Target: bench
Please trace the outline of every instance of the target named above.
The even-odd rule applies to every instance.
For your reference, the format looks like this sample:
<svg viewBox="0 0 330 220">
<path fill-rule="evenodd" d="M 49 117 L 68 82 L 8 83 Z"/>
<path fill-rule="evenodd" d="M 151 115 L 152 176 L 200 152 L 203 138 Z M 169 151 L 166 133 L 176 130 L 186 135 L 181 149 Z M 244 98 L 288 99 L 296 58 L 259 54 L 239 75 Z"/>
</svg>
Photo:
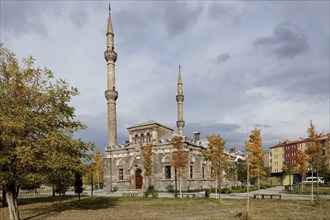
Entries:
<svg viewBox="0 0 330 220">
<path fill-rule="evenodd" d="M 181 197 L 184 198 L 184 197 L 187 198 L 195 198 L 195 194 L 193 193 L 181 193 Z"/>
<path fill-rule="evenodd" d="M 254 194 L 254 199 L 258 198 L 256 197 L 261 197 L 263 199 L 268 196 L 270 197 L 271 200 L 273 197 L 278 197 L 280 200 L 282 195 L 280 194 Z"/>
<path fill-rule="evenodd" d="M 138 193 L 122 193 L 122 197 L 138 197 Z"/>
</svg>

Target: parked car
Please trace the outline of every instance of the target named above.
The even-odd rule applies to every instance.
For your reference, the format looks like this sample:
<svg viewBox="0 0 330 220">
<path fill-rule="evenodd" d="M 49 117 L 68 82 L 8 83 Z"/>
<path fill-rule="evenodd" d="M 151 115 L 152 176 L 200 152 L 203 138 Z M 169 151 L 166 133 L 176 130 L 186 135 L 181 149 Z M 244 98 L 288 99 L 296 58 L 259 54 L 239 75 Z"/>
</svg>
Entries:
<svg viewBox="0 0 330 220">
<path fill-rule="evenodd" d="M 314 183 L 315 185 L 318 181 L 319 184 L 324 184 L 324 182 L 323 177 L 308 177 L 302 182 L 307 185 L 310 184 Z"/>
</svg>

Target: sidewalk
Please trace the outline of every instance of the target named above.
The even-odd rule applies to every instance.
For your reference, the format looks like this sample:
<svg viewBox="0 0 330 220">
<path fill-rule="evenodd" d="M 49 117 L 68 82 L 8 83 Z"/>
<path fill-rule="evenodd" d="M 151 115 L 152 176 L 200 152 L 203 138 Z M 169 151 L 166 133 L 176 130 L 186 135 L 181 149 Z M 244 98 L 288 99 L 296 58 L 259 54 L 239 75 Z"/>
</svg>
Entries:
<svg viewBox="0 0 330 220">
<path fill-rule="evenodd" d="M 282 195 L 282 199 L 287 200 L 311 200 L 311 195 L 289 194 L 284 191 L 284 186 L 277 186 L 271 188 L 263 189 L 259 191 L 255 191 L 249 192 L 249 198 L 253 199 L 253 195 L 258 193 L 263 194 L 280 194 Z M 226 194 L 222 193 L 220 198 L 231 199 L 247 199 L 247 193 L 234 193 Z M 101 192 L 100 195 L 102 196 L 121 197 L 123 192 L 119 191 L 110 193 Z M 157 194 L 159 198 L 174 198 L 174 193 L 170 193 L 162 192 Z M 199 192 L 195 192 L 196 196 L 196 198 L 205 198 L 205 193 L 206 192 L 203 191 Z M 330 200 L 330 195 L 321 195 L 321 199 L 322 198 L 326 200 Z M 215 193 L 211 193 L 210 198 L 216 198 L 216 194 Z M 143 197 L 143 191 L 142 191 L 138 193 L 139 197 Z M 94 192 L 94 196 L 99 196 L 98 192 Z M 316 197 L 316 195 L 314 195 L 314 200 Z"/>
</svg>

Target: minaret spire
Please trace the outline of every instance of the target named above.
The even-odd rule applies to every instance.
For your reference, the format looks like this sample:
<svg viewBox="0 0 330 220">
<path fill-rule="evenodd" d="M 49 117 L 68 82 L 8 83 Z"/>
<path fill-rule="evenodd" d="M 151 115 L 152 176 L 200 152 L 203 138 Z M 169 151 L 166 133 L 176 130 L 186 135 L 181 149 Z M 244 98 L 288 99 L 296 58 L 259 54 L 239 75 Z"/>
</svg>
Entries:
<svg viewBox="0 0 330 220">
<path fill-rule="evenodd" d="M 109 49 L 114 50 L 114 36 L 112 23 L 111 12 L 111 7 L 109 2 L 109 13 L 108 20 L 107 35 L 106 33 L 107 39 L 107 48 L 111 48 Z"/>
<path fill-rule="evenodd" d="M 183 86 L 181 72 L 181 66 L 179 65 L 178 83 L 177 84 L 177 93 L 176 97 L 178 108 L 178 120 L 176 124 L 177 124 L 178 130 L 178 134 L 181 136 L 185 135 L 184 134 L 184 129 L 185 123 L 183 119 L 183 103 L 184 99 L 183 90 Z"/>
<path fill-rule="evenodd" d="M 106 50 L 104 53 L 105 59 L 107 63 L 107 89 L 105 92 L 105 96 L 107 100 L 108 114 L 108 147 L 113 147 L 117 145 L 117 132 L 116 109 L 116 101 L 118 97 L 118 93 L 115 88 L 115 63 L 117 59 L 117 53 L 115 52 L 114 41 L 114 36 L 112 24 L 111 13 L 111 7 L 109 2 L 109 9 L 108 26 L 106 35 L 107 39 L 106 46 Z"/>
</svg>

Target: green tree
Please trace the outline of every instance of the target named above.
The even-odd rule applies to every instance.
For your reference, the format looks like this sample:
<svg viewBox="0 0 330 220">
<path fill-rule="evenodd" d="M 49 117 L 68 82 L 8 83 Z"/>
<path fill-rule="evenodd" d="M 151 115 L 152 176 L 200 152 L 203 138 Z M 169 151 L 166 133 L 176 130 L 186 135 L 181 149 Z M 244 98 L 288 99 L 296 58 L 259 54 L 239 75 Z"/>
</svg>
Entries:
<svg viewBox="0 0 330 220">
<path fill-rule="evenodd" d="M 247 158 L 249 165 L 250 170 L 249 171 L 249 176 L 253 179 L 257 179 L 258 184 L 258 188 L 260 191 L 260 177 L 265 176 L 266 174 L 265 170 L 263 167 L 265 153 L 262 147 L 262 143 L 261 132 L 259 129 L 255 129 L 251 131 L 251 134 L 248 141 L 245 141 L 246 150 L 250 153 Z"/>
<path fill-rule="evenodd" d="M 246 162 L 242 159 L 238 159 L 236 163 L 237 171 L 237 180 L 241 182 L 242 184 L 245 183 L 246 185 L 247 175 L 247 167 Z"/>
<path fill-rule="evenodd" d="M 232 189 L 232 182 L 237 181 L 237 163 L 231 162 L 229 162 L 227 167 L 226 168 L 225 172 L 226 174 L 226 178 L 230 181 L 229 188 L 231 192 Z"/>
<path fill-rule="evenodd" d="M 143 168 L 144 166 L 145 171 L 144 175 L 147 177 L 148 181 L 148 189 L 150 185 L 149 178 L 152 174 L 152 148 L 153 148 L 152 144 L 147 144 L 144 148 L 142 152 L 143 164 Z"/>
<path fill-rule="evenodd" d="M 78 194 L 79 202 L 80 204 L 80 196 L 83 191 L 83 184 L 82 177 L 81 173 L 77 171 L 75 175 L 74 190 L 75 193 Z"/>
<path fill-rule="evenodd" d="M 321 139 L 320 141 L 321 134 L 317 133 L 314 125 L 311 120 L 307 131 L 308 135 L 308 140 L 307 147 L 305 152 L 307 156 L 307 160 L 312 171 L 313 173 L 315 170 L 316 176 L 318 179 L 321 168 L 325 166 L 327 159 L 325 155 L 324 156 L 323 151 L 325 147 L 322 143 L 321 145 Z M 317 180 L 317 196 L 319 196 L 319 183 Z"/>
<path fill-rule="evenodd" d="M 85 152 L 90 149 L 91 145 L 72 139 L 74 132 L 85 127 L 82 123 L 74 119 L 74 108 L 68 105 L 72 97 L 78 95 L 77 89 L 70 87 L 66 81 L 62 80 L 55 80 L 51 71 L 46 68 L 42 69 L 33 67 L 34 61 L 32 57 L 23 60 L 24 67 L 20 67 L 14 54 L 0 44 L 0 171 L 0 179 L 6 194 L 10 219 L 19 219 L 19 213 L 17 205 L 17 196 L 19 188 L 22 184 L 30 181 L 30 176 L 34 174 L 42 174 L 43 178 L 50 182 L 69 170 L 74 169 L 79 169 L 82 162 L 81 158 L 85 156 Z"/>
<path fill-rule="evenodd" d="M 174 167 L 175 171 L 175 183 L 177 186 L 177 180 L 176 176 L 178 175 L 180 179 L 180 188 L 179 186 L 180 193 L 180 197 L 183 197 L 181 196 L 182 186 L 182 178 L 185 174 L 185 170 L 187 166 L 188 162 L 188 153 L 186 149 L 185 149 L 182 141 L 182 137 L 177 136 L 173 138 L 171 142 L 172 146 L 173 153 L 172 154 L 172 166 Z M 177 191 L 176 194 L 177 196 Z"/>
<path fill-rule="evenodd" d="M 215 178 L 217 180 L 219 188 L 219 199 L 221 199 L 222 174 L 227 168 L 229 164 L 229 159 L 228 155 L 225 154 L 225 145 L 226 141 L 221 138 L 220 134 L 217 135 L 213 134 L 211 136 L 207 136 L 207 140 L 209 141 L 208 148 L 207 150 L 203 152 L 204 157 L 211 162 L 210 166 L 211 170 L 211 177 Z"/>
</svg>

